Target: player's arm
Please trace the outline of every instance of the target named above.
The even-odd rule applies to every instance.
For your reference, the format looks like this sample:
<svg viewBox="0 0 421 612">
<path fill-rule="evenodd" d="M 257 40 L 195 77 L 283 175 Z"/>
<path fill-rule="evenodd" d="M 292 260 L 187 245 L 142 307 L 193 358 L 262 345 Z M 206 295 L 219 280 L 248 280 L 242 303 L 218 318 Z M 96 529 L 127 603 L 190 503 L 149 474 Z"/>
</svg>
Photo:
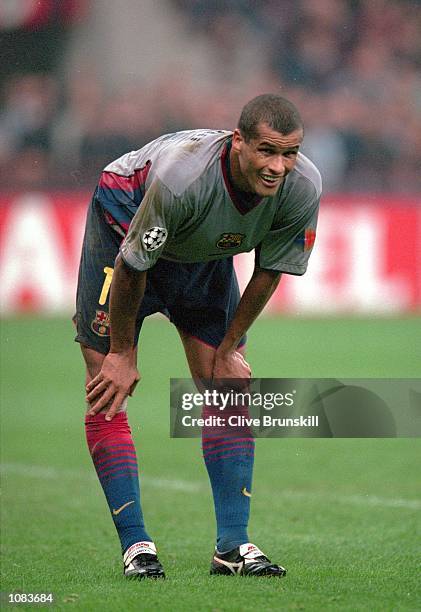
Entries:
<svg viewBox="0 0 421 612">
<path fill-rule="evenodd" d="M 253 274 L 242 296 L 233 319 L 221 344 L 216 352 L 213 373 L 213 378 L 249 378 L 251 374 L 250 367 L 237 350 L 238 344 L 244 335 L 261 312 L 278 285 L 281 275 L 280 271 L 265 269 L 255 266 Z"/>
<path fill-rule="evenodd" d="M 294 196 L 284 211 L 285 206 L 280 207 L 270 230 L 256 250 L 256 260 L 254 273 L 241 299 L 231 324 L 223 341 L 217 351 L 214 366 L 214 378 L 247 378 L 250 374 L 250 368 L 236 349 L 241 338 L 263 309 L 278 285 L 282 272 L 297 275 L 301 275 L 305 273 L 314 242 L 321 191 L 321 180 L 317 170 L 313 169 L 314 181 L 303 180 L 295 190 Z"/>
<path fill-rule="evenodd" d="M 109 405 L 106 416 L 107 421 L 111 419 L 117 412 L 127 396 L 131 395 L 140 377 L 136 364 L 136 353 L 133 345 L 135 333 L 136 316 L 145 291 L 147 271 L 138 271 L 129 267 L 119 254 L 116 260 L 110 294 L 110 313 L 111 341 L 110 350 L 105 358 L 100 372 L 87 386 L 87 399 L 91 406 L 88 415 L 94 415 Z"/>
<path fill-rule="evenodd" d="M 150 186 L 132 221 L 126 237 L 120 248 L 120 253 L 116 260 L 110 294 L 110 352 L 104 359 L 101 371 L 87 386 L 87 399 L 91 406 L 89 414 L 94 414 L 107 407 L 107 419 L 111 419 L 122 405 L 126 397 L 131 394 L 140 377 L 136 365 L 136 355 L 134 346 L 136 319 L 145 291 L 147 270 L 154 266 L 160 257 L 167 238 L 174 233 L 180 218 L 178 207 L 173 195 L 159 180 L 155 180 Z"/>
</svg>

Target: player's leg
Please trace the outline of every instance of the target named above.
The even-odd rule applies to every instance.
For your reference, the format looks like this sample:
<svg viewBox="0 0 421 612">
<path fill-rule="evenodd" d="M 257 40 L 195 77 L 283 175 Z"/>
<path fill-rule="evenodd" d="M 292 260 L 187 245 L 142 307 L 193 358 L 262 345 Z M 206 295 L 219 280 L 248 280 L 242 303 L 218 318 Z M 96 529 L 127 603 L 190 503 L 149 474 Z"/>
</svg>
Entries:
<svg viewBox="0 0 421 612">
<path fill-rule="evenodd" d="M 156 550 L 150 536 L 146 531 L 141 508 L 137 459 L 126 412 L 126 405 L 123 405 L 119 413 L 110 421 L 106 421 L 104 412 L 92 416 L 85 415 L 85 428 L 88 447 L 100 482 L 107 500 L 111 515 L 119 537 L 124 557 L 125 572 L 127 576 L 141 577 L 145 575 L 153 577 L 164 576 L 162 568 L 156 558 Z M 119 248 L 119 237 L 106 223 L 100 206 L 94 199 L 89 210 L 79 275 L 76 322 L 78 334 L 76 339 L 80 344 L 86 367 L 86 382 L 90 381 L 100 370 L 105 356 L 109 349 L 109 335 L 108 292 L 113 263 Z"/>
<path fill-rule="evenodd" d="M 221 551 L 228 551 L 240 545 L 249 541 L 247 530 L 250 511 L 250 501 L 254 455 L 254 440 L 247 427 L 233 431 L 228 428 L 206 428 L 202 429 L 202 444 L 203 456 L 210 480 L 213 494 L 217 527 L 217 548 Z M 216 349 L 179 329 L 190 370 L 193 378 L 211 380 L 212 372 Z M 247 412 L 247 407 L 239 407 L 231 408 L 227 407 L 223 414 L 227 419 L 230 413 L 243 413 Z M 216 409 L 210 405 L 204 408 L 204 417 L 209 416 Z M 239 349 L 244 355 L 245 350 L 244 346 Z"/>
<path fill-rule="evenodd" d="M 225 259 L 204 264 L 190 264 L 185 267 L 187 274 L 184 285 L 184 289 L 179 301 L 182 307 L 172 309 L 171 316 L 179 331 L 193 379 L 211 380 L 216 350 L 222 341 L 239 302 L 240 296 L 237 280 L 234 272 L 232 259 Z M 217 550 L 228 551 L 248 541 L 247 528 L 250 510 L 250 497 L 254 457 L 254 440 L 248 428 L 241 430 L 231 431 L 227 428 L 214 429 L 204 428 L 202 432 L 202 446 L 204 459 L 209 476 L 213 493 L 217 527 Z M 224 413 L 226 417 L 228 410 L 235 412 L 247 412 L 247 407 L 227 407 Z M 216 408 L 209 405 L 205 410 L 205 416 Z M 240 344 L 239 350 L 244 353 L 245 337 Z"/>
<path fill-rule="evenodd" d="M 247 530 L 250 511 L 251 492 L 254 456 L 254 439 L 248 427 L 234 429 L 224 428 L 203 428 L 202 435 L 203 454 L 212 487 L 217 525 L 217 548 L 212 562 L 211 573 L 279 576 L 285 574 L 285 569 L 271 563 L 258 548 L 249 542 Z M 233 317 L 240 299 L 240 293 L 231 258 L 205 264 L 189 264 L 185 266 L 185 276 L 183 280 L 183 290 L 170 310 L 171 318 L 179 330 L 193 378 L 211 380 L 216 350 L 222 341 Z M 232 406 L 225 409 L 225 417 L 228 412 L 248 414 L 248 406 Z M 244 354 L 245 337 L 237 349 Z M 172 274 L 180 276 L 184 273 L 174 270 Z M 212 412 L 216 407 L 209 406 L 205 410 Z"/>
<path fill-rule="evenodd" d="M 249 519 L 254 453 L 254 440 L 248 427 L 244 426 L 231 430 L 226 427 L 204 427 L 202 431 L 202 450 L 212 488 L 217 526 L 217 543 L 211 566 L 211 574 L 233 575 L 237 574 L 263 576 L 283 576 L 286 572 L 285 568 L 271 562 L 258 547 L 250 543 L 247 531 Z M 179 329 L 192 377 L 196 380 L 211 380 L 216 348 Z M 247 406 L 236 406 L 231 408 L 227 407 L 224 412 L 225 419 L 231 414 L 243 414 L 247 416 Z M 216 411 L 210 406 L 204 409 L 204 417 Z M 244 355 L 245 345 L 237 349 Z"/>
</svg>

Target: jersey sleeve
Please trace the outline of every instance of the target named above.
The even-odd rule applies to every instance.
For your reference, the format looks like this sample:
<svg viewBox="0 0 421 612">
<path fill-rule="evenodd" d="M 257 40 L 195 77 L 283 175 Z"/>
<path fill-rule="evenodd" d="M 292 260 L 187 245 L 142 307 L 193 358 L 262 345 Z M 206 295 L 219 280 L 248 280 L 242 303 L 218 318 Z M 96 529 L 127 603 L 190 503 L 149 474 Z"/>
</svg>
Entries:
<svg viewBox="0 0 421 612">
<path fill-rule="evenodd" d="M 184 207 L 179 199 L 160 181 L 156 178 L 148 189 L 131 223 L 126 236 L 120 247 L 120 252 L 126 264 L 139 271 L 144 271 L 154 266 L 165 249 L 167 241 L 171 239 L 182 220 Z"/>
<path fill-rule="evenodd" d="M 286 213 L 282 213 L 283 205 L 275 218 L 271 228 L 263 240 L 256 249 L 256 262 L 259 267 L 266 269 L 270 269 L 294 275 L 301 275 L 305 273 L 315 240 L 320 198 L 315 188 L 300 194 L 296 200 L 295 205 L 285 205 Z"/>
</svg>

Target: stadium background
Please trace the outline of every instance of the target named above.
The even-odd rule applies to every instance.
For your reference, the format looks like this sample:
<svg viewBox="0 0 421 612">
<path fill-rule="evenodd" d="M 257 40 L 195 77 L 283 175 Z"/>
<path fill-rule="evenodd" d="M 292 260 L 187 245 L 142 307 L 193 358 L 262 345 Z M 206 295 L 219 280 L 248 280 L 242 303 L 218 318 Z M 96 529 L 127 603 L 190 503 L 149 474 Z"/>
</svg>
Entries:
<svg viewBox="0 0 421 612">
<path fill-rule="evenodd" d="M 228 609 L 234 600 L 237 608 L 416 609 L 420 594 L 415 579 L 419 509 L 419 446 L 415 440 L 262 440 L 258 445 L 252 525 L 253 539 L 291 569 L 284 586 L 266 585 L 215 584 L 205 576 L 214 531 L 210 497 L 196 441 L 168 440 L 168 377 L 188 374 L 174 329 L 158 318 L 148 323 L 141 348 L 142 383 L 129 411 L 140 457 L 145 509 L 173 581 L 164 585 L 127 585 L 121 582 L 116 541 L 99 486 L 95 483 L 83 439 L 83 371 L 69 318 L 73 308 L 75 282 L 86 207 L 100 171 L 107 162 L 165 132 L 198 127 L 233 128 L 243 103 L 260 92 L 279 92 L 295 101 L 303 114 L 306 130 L 304 150 L 321 169 L 325 188 L 316 245 L 306 276 L 286 279 L 250 335 L 249 356 L 256 377 L 420 377 L 421 106 L 421 5 L 416 0 L 294 0 L 277 1 L 133 0 L 13 0 L 0 5 L 0 305 L 2 316 L 2 503 L 3 589 L 16 591 L 53 590 L 60 606 L 111 609 L 136 609 L 139 590 L 147 594 L 143 609 Z M 236 263 L 243 286 L 251 271 L 252 257 L 245 256 Z M 183 561 L 174 551 L 183 542 Z"/>
</svg>

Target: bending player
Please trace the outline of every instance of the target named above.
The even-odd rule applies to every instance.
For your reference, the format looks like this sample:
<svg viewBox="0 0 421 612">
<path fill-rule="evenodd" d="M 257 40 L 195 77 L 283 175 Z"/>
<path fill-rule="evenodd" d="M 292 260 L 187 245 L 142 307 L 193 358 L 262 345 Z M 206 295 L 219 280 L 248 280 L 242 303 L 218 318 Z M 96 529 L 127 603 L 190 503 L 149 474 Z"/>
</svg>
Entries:
<svg viewBox="0 0 421 612">
<path fill-rule="evenodd" d="M 314 165 L 298 151 L 303 138 L 303 124 L 294 105 L 280 96 L 265 94 L 253 99 L 243 109 L 235 132 L 219 130 L 194 130 L 165 135 L 134 152 L 130 152 L 105 168 L 89 208 L 79 275 L 76 318 L 78 337 L 86 365 L 87 414 L 85 423 L 88 446 L 121 542 L 126 577 L 165 577 L 152 538 L 146 530 L 141 509 L 136 455 L 126 415 L 127 400 L 140 378 L 137 366 L 137 342 L 144 317 L 159 311 L 167 315 L 179 331 L 193 378 L 250 378 L 251 370 L 244 357 L 245 334 L 276 288 L 282 273 L 301 275 L 305 272 L 314 241 L 322 179 Z M 203 453 L 213 492 L 217 526 L 216 550 L 211 563 L 211 574 L 283 576 L 287 570 L 272 562 L 249 539 L 247 531 L 255 443 L 251 437 L 236 438 L 220 436 L 203 437 Z M 241 299 L 233 266 L 233 255 L 255 249 L 255 269 Z"/>
</svg>

